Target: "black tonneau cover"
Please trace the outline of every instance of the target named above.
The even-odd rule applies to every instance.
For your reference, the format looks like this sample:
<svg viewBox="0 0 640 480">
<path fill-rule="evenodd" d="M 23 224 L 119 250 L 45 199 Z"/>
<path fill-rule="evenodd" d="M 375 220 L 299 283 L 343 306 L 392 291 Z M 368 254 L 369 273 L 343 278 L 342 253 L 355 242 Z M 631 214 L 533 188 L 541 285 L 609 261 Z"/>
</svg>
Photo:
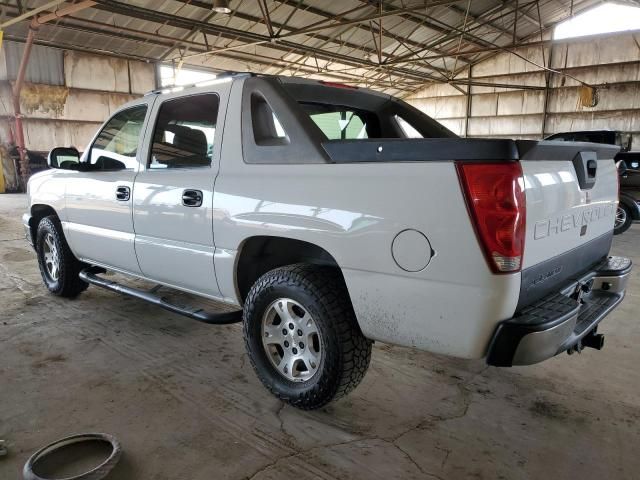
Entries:
<svg viewBox="0 0 640 480">
<path fill-rule="evenodd" d="M 322 145 L 333 163 L 401 162 L 451 161 L 455 160 L 466 161 L 561 160 L 571 160 L 581 152 L 594 152 L 598 159 L 613 159 L 619 149 L 617 146 L 579 142 L 515 140 L 505 139 L 431 138 L 429 139 L 377 139 L 331 140 L 323 141 Z"/>
</svg>

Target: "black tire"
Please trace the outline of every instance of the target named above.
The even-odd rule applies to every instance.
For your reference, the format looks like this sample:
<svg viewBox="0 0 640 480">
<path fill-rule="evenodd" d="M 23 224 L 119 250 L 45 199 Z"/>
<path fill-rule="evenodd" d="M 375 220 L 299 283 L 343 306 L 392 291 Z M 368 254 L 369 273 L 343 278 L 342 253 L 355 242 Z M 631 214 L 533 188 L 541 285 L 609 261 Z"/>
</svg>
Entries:
<svg viewBox="0 0 640 480">
<path fill-rule="evenodd" d="M 614 235 L 618 235 L 623 233 L 627 231 L 630 227 L 633 221 L 631 212 L 627 206 L 621 203 L 618 204 L 618 209 L 616 213 L 616 221 L 614 229 Z M 619 222 L 618 218 L 624 218 L 624 222 Z"/>
<path fill-rule="evenodd" d="M 48 216 L 40 220 L 36 235 L 36 249 L 39 267 L 43 281 L 48 290 L 55 295 L 70 298 L 75 297 L 87 288 L 88 284 L 79 278 L 79 272 L 87 266 L 73 255 L 65 239 L 59 219 L 55 216 Z M 45 261 L 45 246 L 47 238 L 55 247 L 55 254 L 58 258 L 57 274 L 53 275 L 49 270 Z"/>
<path fill-rule="evenodd" d="M 251 288 L 244 305 L 244 338 L 250 360 L 260 380 L 276 397 L 300 409 L 310 410 L 319 408 L 345 395 L 354 389 L 363 378 L 370 363 L 372 342 L 364 337 L 357 323 L 343 278 L 337 269 L 303 264 L 295 264 L 270 271 L 261 277 Z M 268 357 L 262 342 L 262 319 L 271 304 L 281 298 L 288 298 L 300 304 L 313 318 L 323 350 L 320 363 L 312 377 L 307 380 L 294 382 L 286 378 L 277 370 Z"/>
</svg>

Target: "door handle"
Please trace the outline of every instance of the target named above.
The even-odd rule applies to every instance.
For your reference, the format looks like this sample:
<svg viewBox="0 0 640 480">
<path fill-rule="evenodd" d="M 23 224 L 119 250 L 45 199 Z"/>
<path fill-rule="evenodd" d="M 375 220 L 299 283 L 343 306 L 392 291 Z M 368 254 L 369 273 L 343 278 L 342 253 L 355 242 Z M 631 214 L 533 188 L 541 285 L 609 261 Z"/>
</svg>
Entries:
<svg viewBox="0 0 640 480">
<path fill-rule="evenodd" d="M 126 186 L 118 186 L 116 190 L 116 199 L 119 201 L 128 201 L 130 198 L 130 187 Z"/>
<path fill-rule="evenodd" d="M 183 191 L 182 198 L 182 205 L 189 207 L 198 207 L 202 206 L 203 200 L 203 193 L 199 190 L 188 189 Z"/>
</svg>

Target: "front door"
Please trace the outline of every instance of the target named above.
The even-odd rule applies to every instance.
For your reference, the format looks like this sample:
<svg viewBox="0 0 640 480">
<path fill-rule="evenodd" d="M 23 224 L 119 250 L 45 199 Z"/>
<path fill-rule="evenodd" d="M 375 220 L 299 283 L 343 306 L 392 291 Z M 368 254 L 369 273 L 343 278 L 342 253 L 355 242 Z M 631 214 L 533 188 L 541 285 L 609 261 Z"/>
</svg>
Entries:
<svg viewBox="0 0 640 480">
<path fill-rule="evenodd" d="M 127 108 L 115 114 L 102 128 L 82 157 L 83 170 L 68 173 L 66 177 L 66 213 L 63 225 L 67 239 L 75 255 L 86 261 L 120 270 L 140 274 L 140 269 L 135 255 L 132 210 L 132 195 L 134 180 L 139 168 L 138 158 L 141 154 L 143 127 L 152 104 L 150 98 L 142 104 Z"/>
<path fill-rule="evenodd" d="M 217 91 L 194 95 L 168 97 L 154 106 L 155 126 L 149 133 L 150 149 L 146 164 L 135 180 L 133 199 L 136 255 L 143 274 L 150 279 L 185 290 L 212 297 L 220 297 L 215 275 L 213 257 L 214 247 L 212 210 L 214 184 L 219 161 L 219 148 L 223 133 L 215 127 L 223 124 L 222 114 L 225 110 L 226 96 Z"/>
</svg>

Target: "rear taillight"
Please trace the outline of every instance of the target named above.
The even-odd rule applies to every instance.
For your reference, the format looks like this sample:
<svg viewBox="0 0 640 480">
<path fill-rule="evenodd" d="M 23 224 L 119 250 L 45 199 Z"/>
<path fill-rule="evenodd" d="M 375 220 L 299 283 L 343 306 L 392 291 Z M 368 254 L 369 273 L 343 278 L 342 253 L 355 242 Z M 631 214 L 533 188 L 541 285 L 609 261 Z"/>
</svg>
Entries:
<svg viewBox="0 0 640 480">
<path fill-rule="evenodd" d="M 479 240 L 491 269 L 495 273 L 517 272 L 521 269 L 524 249 L 525 235 L 526 202 L 522 169 L 519 163 L 514 162 L 506 163 L 458 163 L 457 167 L 469 211 Z"/>
</svg>

